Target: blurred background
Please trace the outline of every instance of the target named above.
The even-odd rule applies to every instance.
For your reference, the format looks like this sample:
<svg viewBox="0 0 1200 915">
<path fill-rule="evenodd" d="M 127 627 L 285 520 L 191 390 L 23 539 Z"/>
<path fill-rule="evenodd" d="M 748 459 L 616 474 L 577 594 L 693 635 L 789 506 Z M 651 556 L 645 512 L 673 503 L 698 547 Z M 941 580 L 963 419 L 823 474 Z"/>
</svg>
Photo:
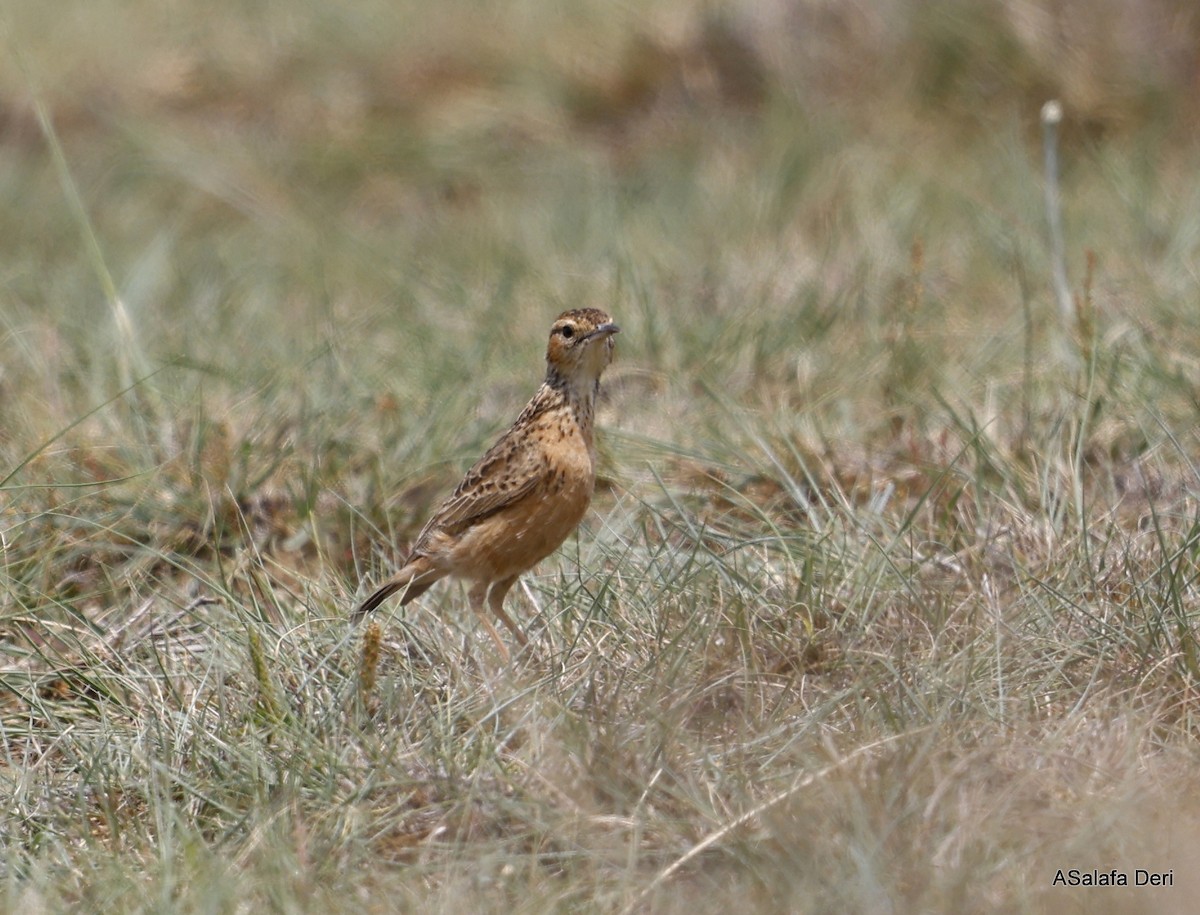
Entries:
<svg viewBox="0 0 1200 915">
<path fill-rule="evenodd" d="M 1006 180 L 1039 181 L 1037 111 L 1051 97 L 1063 101 L 1066 187 L 1079 151 L 1101 156 L 1115 147 L 1131 169 L 1126 197 L 1137 197 L 1136 181 L 1169 183 L 1194 152 L 1200 70 L 1200 13 L 1187 0 L 932 0 L 591 3 L 491 2 L 217 3 L 202 11 L 182 3 L 8 4 L 0 69 L 1 228 L 7 243 L 4 311 L 85 320 L 91 307 L 78 276 L 93 272 L 33 106 L 44 105 L 114 278 L 150 355 L 185 351 L 219 363 L 230 344 L 221 314 L 240 309 L 256 349 L 292 345 L 309 330 L 274 320 L 323 296 L 329 322 L 410 320 L 413 334 L 481 296 L 504 301 L 506 285 L 542 282 L 566 302 L 584 285 L 627 268 L 654 282 L 669 273 L 690 314 L 703 309 L 704 269 L 720 270 L 736 250 L 773 248 L 778 282 L 825 269 L 825 295 L 845 294 L 856 266 L 839 255 L 841 245 L 871 245 L 878 273 L 895 253 L 903 262 L 914 239 L 970 225 L 961 208 L 993 209 L 993 230 L 1037 233 L 1040 214 L 1003 187 Z M 1074 268 L 1093 240 L 1076 212 Z M 548 308 L 513 313 L 540 333 Z"/>
</svg>

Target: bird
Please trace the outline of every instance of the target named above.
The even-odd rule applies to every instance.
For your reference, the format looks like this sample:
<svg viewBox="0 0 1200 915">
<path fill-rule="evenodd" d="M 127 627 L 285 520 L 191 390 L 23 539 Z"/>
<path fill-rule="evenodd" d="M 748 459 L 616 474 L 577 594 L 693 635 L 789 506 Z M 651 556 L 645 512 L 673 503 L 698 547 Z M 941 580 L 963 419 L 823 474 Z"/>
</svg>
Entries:
<svg viewBox="0 0 1200 915">
<path fill-rule="evenodd" d="M 595 307 L 566 310 L 555 319 L 548 335 L 545 379 L 508 430 L 480 457 L 422 527 L 401 568 L 360 603 L 352 615 L 355 622 L 399 592 L 401 605 L 410 603 L 443 577 L 458 577 L 472 582 L 468 592 L 469 606 L 484 625 L 505 661 L 510 659 L 507 647 L 485 612 L 485 606 L 507 628 L 523 649 L 529 644 L 523 632 L 503 608 L 504 598 L 521 575 L 556 550 L 583 519 L 594 492 L 596 460 L 593 431 L 595 408 L 602 372 L 613 360 L 618 327 L 607 313 Z"/>
</svg>

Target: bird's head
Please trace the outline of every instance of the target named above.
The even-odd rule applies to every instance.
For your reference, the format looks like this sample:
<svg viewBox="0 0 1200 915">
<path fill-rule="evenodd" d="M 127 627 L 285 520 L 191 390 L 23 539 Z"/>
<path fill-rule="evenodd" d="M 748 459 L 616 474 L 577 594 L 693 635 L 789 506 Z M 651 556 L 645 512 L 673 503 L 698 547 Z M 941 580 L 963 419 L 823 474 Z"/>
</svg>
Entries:
<svg viewBox="0 0 1200 915">
<path fill-rule="evenodd" d="M 613 337 L 620 330 L 608 314 L 598 309 L 586 308 L 565 311 L 557 318 L 551 329 L 547 350 L 547 363 L 549 373 L 560 377 L 571 384 L 595 384 L 606 366 L 612 361 L 615 343 Z"/>
</svg>

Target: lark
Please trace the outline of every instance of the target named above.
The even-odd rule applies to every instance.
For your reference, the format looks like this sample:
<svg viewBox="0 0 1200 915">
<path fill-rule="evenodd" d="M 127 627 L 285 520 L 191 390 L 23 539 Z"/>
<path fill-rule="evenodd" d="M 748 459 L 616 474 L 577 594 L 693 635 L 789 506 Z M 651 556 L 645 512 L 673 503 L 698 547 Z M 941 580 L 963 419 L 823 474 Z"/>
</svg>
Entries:
<svg viewBox="0 0 1200 915">
<path fill-rule="evenodd" d="M 508 649 L 485 612 L 485 604 L 524 648 L 526 636 L 503 608 L 503 600 L 520 576 L 557 549 L 582 520 L 594 492 L 596 458 L 593 435 L 594 412 L 601 374 L 612 360 L 618 326 L 601 310 L 590 308 L 565 311 L 553 322 L 546 351 L 546 378 L 513 424 L 475 464 L 423 527 L 401 569 L 366 598 L 353 613 L 356 620 L 380 606 L 391 594 L 402 593 L 401 605 L 411 602 L 443 577 L 452 576 L 470 580 L 469 603 L 507 661 Z"/>
</svg>

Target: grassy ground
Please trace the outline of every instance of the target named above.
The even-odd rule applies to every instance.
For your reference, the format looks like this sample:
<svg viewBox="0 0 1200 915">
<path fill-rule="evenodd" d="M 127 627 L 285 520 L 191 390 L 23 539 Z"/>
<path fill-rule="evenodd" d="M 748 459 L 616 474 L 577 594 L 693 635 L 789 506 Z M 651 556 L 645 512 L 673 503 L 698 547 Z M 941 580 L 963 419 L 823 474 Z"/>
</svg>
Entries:
<svg viewBox="0 0 1200 915">
<path fill-rule="evenodd" d="M 1143 2 L 1141 26 L 1085 34 L 1071 3 L 1056 6 L 1072 54 L 1058 56 L 1031 4 L 879 4 L 876 9 L 580 5 L 363 3 L 348 6 L 219 3 L 204 12 L 92 1 L 49 14 L 21 4 L 0 17 L 0 546 L 0 907 L 10 912 L 91 911 L 1190 912 L 1197 893 L 1197 618 L 1200 203 L 1188 115 L 1189 7 Z M 345 620 L 356 594 L 395 565 L 431 507 L 533 392 L 550 321 L 561 308 L 592 305 L 613 312 L 623 329 L 601 412 L 602 485 L 585 526 L 509 599 L 536 637 L 538 655 L 505 667 L 452 583 L 357 630 Z M 1063 195 L 1075 313 L 1059 317 L 1049 285 L 1036 111 L 1051 91 L 1066 100 Z M 1171 872 L 1173 887 L 1105 890 L 1053 886 L 1057 869 Z"/>
</svg>

